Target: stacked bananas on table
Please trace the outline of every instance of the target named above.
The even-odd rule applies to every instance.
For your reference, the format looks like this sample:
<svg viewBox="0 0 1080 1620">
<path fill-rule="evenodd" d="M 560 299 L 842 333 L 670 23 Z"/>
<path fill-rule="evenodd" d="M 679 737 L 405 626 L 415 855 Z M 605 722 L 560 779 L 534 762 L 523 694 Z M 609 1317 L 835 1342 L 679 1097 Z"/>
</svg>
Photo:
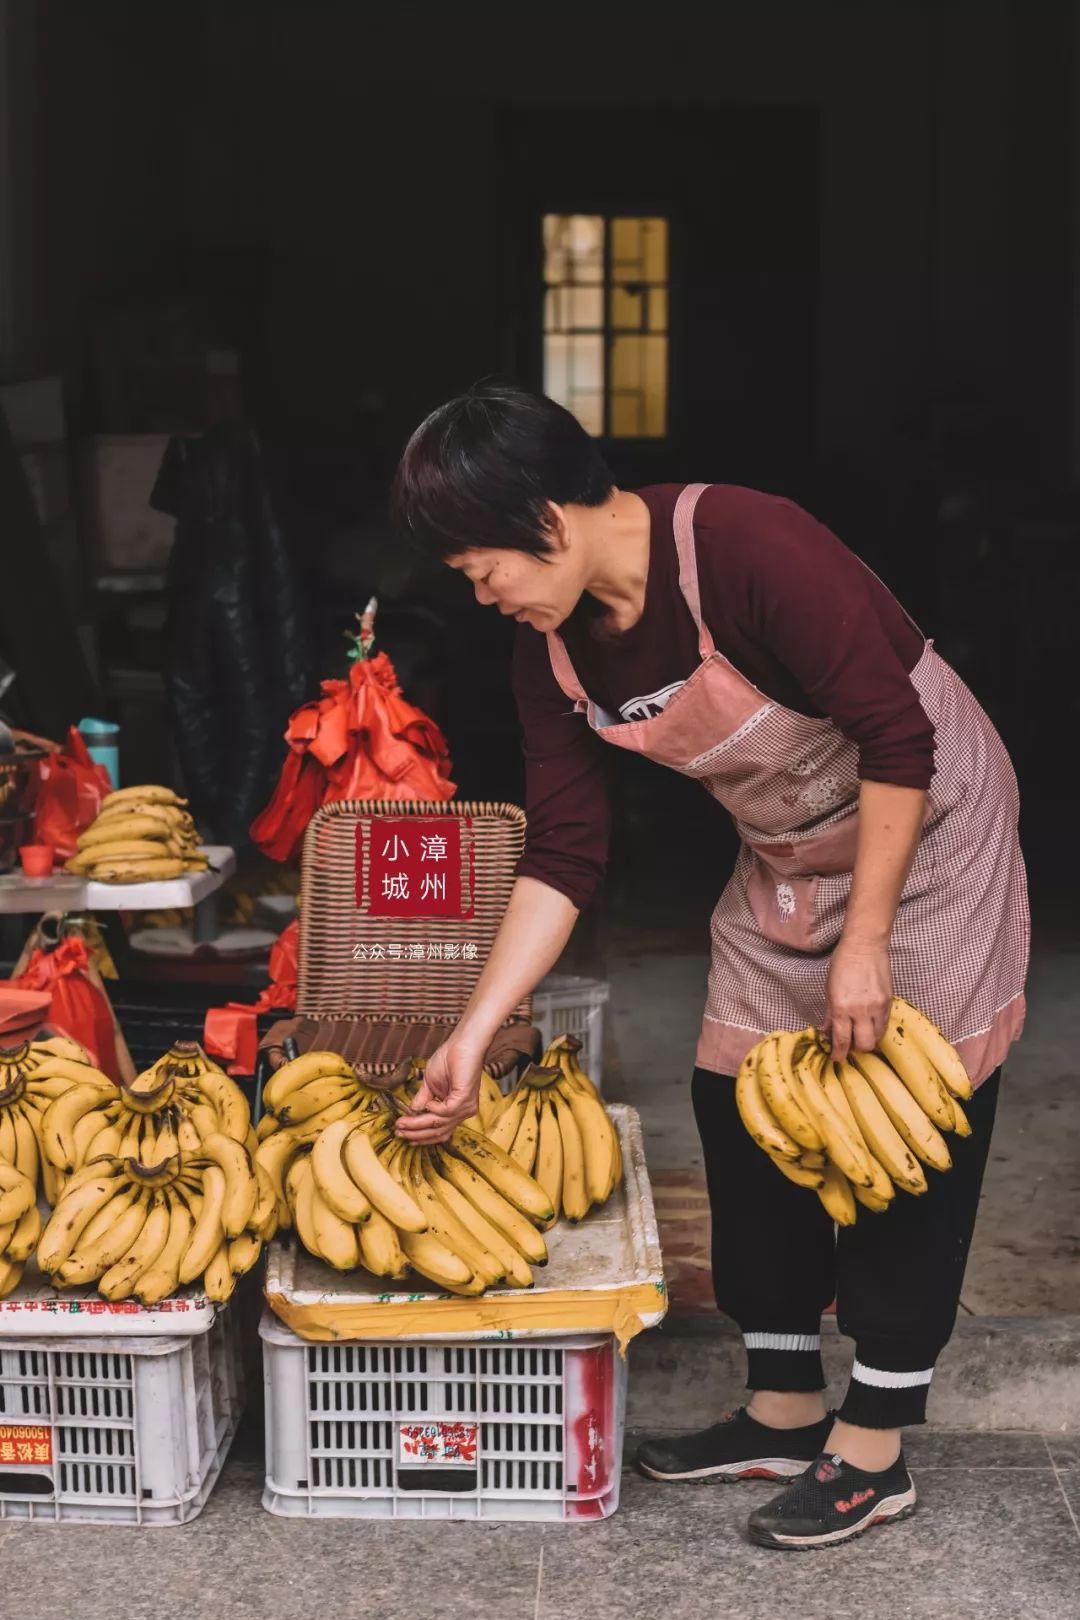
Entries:
<svg viewBox="0 0 1080 1620">
<path fill-rule="evenodd" d="M 6 1109 L 12 1110 L 11 1131 L 23 1126 L 17 1170 L 27 1182 L 33 1152 L 34 1177 L 30 1201 L 36 1212 L 37 1174 L 53 1212 L 28 1245 L 29 1205 L 20 1242 L 13 1232 L 7 1247 L 8 1271 L 0 1260 L 0 1288 L 9 1293 L 36 1244 L 38 1265 L 58 1287 L 94 1284 L 110 1301 L 133 1297 L 149 1305 L 199 1278 L 211 1300 L 227 1300 L 239 1276 L 252 1267 L 278 1226 L 274 1186 L 253 1164 L 254 1139 L 247 1102 L 240 1088 L 193 1042 L 179 1042 L 134 1081 L 116 1084 L 93 1067 L 76 1043 L 43 1042 L 0 1053 L 0 1190 L 13 1179 L 3 1168 Z M 13 1211 L 27 1195 L 12 1184 L 10 1206 Z M 4 1236 L 8 1203 L 0 1199 L 0 1239 Z"/>
<path fill-rule="evenodd" d="M 406 1082 L 381 1091 L 365 1085 L 340 1055 L 311 1051 L 279 1068 L 266 1084 L 256 1161 L 276 1187 L 281 1225 L 291 1224 L 305 1249 L 343 1272 L 362 1266 L 377 1276 L 401 1279 L 414 1272 L 451 1294 L 476 1295 L 493 1286 L 528 1288 L 533 1282 L 531 1266 L 546 1264 L 547 1247 L 540 1228 L 550 1225 L 556 1214 L 550 1197 L 525 1169 L 470 1121 L 458 1127 L 444 1145 L 417 1147 L 395 1136 L 397 1114 L 408 1107 L 424 1068 L 413 1061 Z M 485 1076 L 483 1107 L 494 1107 L 494 1082 Z"/>
<path fill-rule="evenodd" d="M 195 824 L 185 807 L 187 803 L 169 788 L 157 785 L 125 787 L 106 796 L 97 819 L 77 839 L 77 854 L 66 863 L 66 871 L 97 881 L 123 883 L 170 879 L 207 870 L 208 864 L 200 850 Z"/>
<path fill-rule="evenodd" d="M 561 1035 L 548 1047 L 540 1065 L 529 1065 L 511 1094 L 484 1123 L 491 1140 L 537 1180 L 551 1201 L 555 1220 L 560 1213 L 571 1222 L 581 1221 L 592 1206 L 605 1203 L 621 1180 L 623 1167 L 618 1135 L 605 1110 L 597 1090 L 576 1059 L 583 1043 L 572 1035 Z"/>
<path fill-rule="evenodd" d="M 943 1132 L 970 1136 L 970 1126 L 961 1105 L 973 1089 L 958 1053 L 925 1014 L 896 997 L 885 1034 L 874 1052 L 852 1051 L 848 1060 L 836 1063 L 814 1029 L 773 1033 L 757 1044 L 742 1062 L 734 1090 L 740 1116 L 750 1135 L 788 1179 L 815 1192 L 838 1225 L 854 1223 L 858 1204 L 878 1214 L 887 1210 L 898 1189 L 917 1196 L 928 1191 L 924 1166 L 943 1173 L 953 1164 Z"/>
<path fill-rule="evenodd" d="M 0 1049 L 0 1299 L 15 1289 L 37 1244 L 42 1225 L 38 1205 L 39 1186 L 46 1196 L 58 1195 L 61 1181 L 41 1152 L 41 1124 L 44 1114 L 65 1083 L 66 1070 L 80 1065 L 80 1072 L 89 1073 L 89 1056 L 79 1044 L 65 1037 L 54 1037 L 47 1040 L 23 1043 L 14 1048 Z"/>
</svg>

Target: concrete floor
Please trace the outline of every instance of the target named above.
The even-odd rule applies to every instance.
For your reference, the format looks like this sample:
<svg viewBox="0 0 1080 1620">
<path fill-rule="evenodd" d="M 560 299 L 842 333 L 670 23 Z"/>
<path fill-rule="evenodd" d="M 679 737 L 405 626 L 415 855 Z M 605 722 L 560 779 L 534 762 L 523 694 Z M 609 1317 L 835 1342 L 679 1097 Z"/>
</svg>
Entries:
<svg viewBox="0 0 1080 1620">
<path fill-rule="evenodd" d="M 126 1620 L 159 1620 L 163 1613 L 183 1614 L 186 1620 L 306 1620 L 321 1613 L 377 1620 L 406 1616 L 442 1620 L 580 1620 L 587 1615 L 609 1620 L 770 1619 L 793 1612 L 808 1620 L 859 1620 L 884 1613 L 899 1620 L 1057 1620 L 1076 1615 L 1080 1576 L 1080 1455 L 1074 1446 L 1030 1434 L 967 1436 L 925 1432 L 912 1437 L 908 1453 L 921 1508 L 906 1522 L 874 1530 L 849 1546 L 807 1557 L 764 1551 L 745 1540 L 746 1514 L 776 1491 L 772 1484 L 659 1486 L 626 1471 L 620 1509 L 610 1521 L 588 1526 L 283 1520 L 259 1508 L 262 1474 L 257 1431 L 243 1432 L 202 1515 L 185 1529 L 153 1531 L 88 1527 L 0 1524 L 0 1561 L 4 1574 L 0 1613 L 12 1620 L 104 1620 L 120 1612 Z"/>
</svg>

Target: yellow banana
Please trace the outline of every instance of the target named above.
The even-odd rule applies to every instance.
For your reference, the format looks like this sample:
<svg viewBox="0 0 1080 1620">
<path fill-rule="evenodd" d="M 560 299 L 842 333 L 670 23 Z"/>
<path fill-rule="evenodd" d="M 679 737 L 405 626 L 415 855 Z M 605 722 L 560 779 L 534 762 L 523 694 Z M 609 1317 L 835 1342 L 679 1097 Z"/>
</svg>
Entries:
<svg viewBox="0 0 1080 1620">
<path fill-rule="evenodd" d="M 264 1085 L 263 1098 L 266 1109 L 276 1113 L 291 1094 L 313 1080 L 329 1077 L 356 1078 L 351 1068 L 339 1054 L 325 1051 L 312 1051 L 303 1054 L 279 1067 Z"/>
<path fill-rule="evenodd" d="M 819 1128 L 805 1105 L 793 1066 L 793 1053 L 800 1036 L 787 1032 L 781 1032 L 760 1043 L 757 1049 L 757 1078 L 764 1103 L 782 1129 L 804 1149 L 820 1152 L 825 1145 Z"/>
<path fill-rule="evenodd" d="M 35 1204 L 30 1206 L 17 1221 L 6 1242 L 0 1245 L 0 1252 L 6 1253 L 7 1259 L 21 1265 L 30 1258 L 38 1241 L 42 1227 L 40 1214 Z"/>
<path fill-rule="evenodd" d="M 311 1161 L 317 1189 L 328 1207 L 346 1224 L 359 1224 L 370 1218 L 372 1207 L 370 1199 L 346 1166 L 343 1155 L 344 1142 L 355 1129 L 351 1120 L 345 1119 L 333 1123 L 322 1131 L 312 1146 Z"/>
<path fill-rule="evenodd" d="M 443 1204 L 473 1238 L 493 1257 L 503 1273 L 506 1284 L 511 1287 L 526 1288 L 533 1286 L 533 1277 L 528 1265 L 519 1252 L 500 1231 L 485 1219 L 463 1194 L 429 1164 L 427 1174 L 434 1191 Z"/>
<path fill-rule="evenodd" d="M 36 1188 L 34 1183 L 14 1166 L 0 1161 L 0 1226 L 16 1222 L 36 1203 Z"/>
<path fill-rule="evenodd" d="M 50 1216 L 37 1246 L 37 1264 L 44 1273 L 58 1272 L 88 1225 L 119 1189 L 118 1177 L 111 1174 L 98 1174 L 75 1187 L 68 1187 Z M 0 1220 L 5 1217 L 0 1199 Z"/>
<path fill-rule="evenodd" d="M 41 1140 L 44 1154 L 56 1168 L 68 1173 L 76 1169 L 74 1127 L 83 1115 L 98 1108 L 101 1102 L 101 1092 L 92 1085 L 76 1084 L 68 1092 L 51 1103 L 42 1120 Z"/>
<path fill-rule="evenodd" d="M 98 1292 L 111 1302 L 129 1298 L 141 1274 L 154 1264 L 161 1253 L 169 1232 L 169 1208 L 164 1198 L 156 1194 L 148 1212 L 143 1227 L 126 1253 L 103 1274 L 98 1282 Z"/>
<path fill-rule="evenodd" d="M 553 1105 L 547 1097 L 541 1097 L 538 1146 L 535 1170 L 535 1178 L 550 1201 L 555 1213 L 552 1220 L 557 1219 L 561 1206 L 563 1160 L 562 1141 L 557 1118 Z"/>
<path fill-rule="evenodd" d="M 468 1265 L 474 1277 L 480 1279 L 486 1288 L 504 1281 L 505 1273 L 494 1255 L 484 1247 L 438 1197 L 432 1185 L 429 1156 L 421 1150 L 413 1153 L 407 1172 L 407 1182 L 413 1197 L 425 1215 L 429 1228 Z"/>
<path fill-rule="evenodd" d="M 902 998 L 896 997 L 893 1004 L 894 1013 L 898 1012 L 906 1032 L 917 1044 L 939 1075 L 953 1097 L 968 1101 L 973 1094 L 973 1087 L 962 1060 L 956 1049 L 927 1016 Z"/>
<path fill-rule="evenodd" d="M 355 1097 L 357 1092 L 355 1079 L 343 1077 L 327 1077 L 312 1081 L 292 1092 L 277 1114 L 280 1125 L 293 1125 L 303 1123 L 319 1114 L 328 1107 L 344 1099 Z"/>
<path fill-rule="evenodd" d="M 479 1099 L 479 1109 L 482 1127 L 486 1131 L 495 1121 L 502 1110 L 504 1103 L 503 1094 L 498 1084 L 486 1069 L 481 1071 Z"/>
<path fill-rule="evenodd" d="M 507 1105 L 497 1118 L 488 1139 L 508 1155 L 515 1141 L 529 1102 L 529 1093 L 525 1087 L 519 1087 L 512 1095 Z"/>
<path fill-rule="evenodd" d="M 12 1110 L 12 1123 L 15 1140 L 15 1166 L 36 1185 L 40 1166 L 40 1154 L 33 1114 L 24 1101 L 19 1101 Z"/>
<path fill-rule="evenodd" d="M 148 1213 L 148 1197 L 137 1194 L 125 1204 L 119 1194 L 88 1225 L 65 1266 L 66 1273 L 65 1282 L 77 1286 L 83 1286 L 96 1281 L 122 1257 L 144 1229 Z"/>
<path fill-rule="evenodd" d="M 230 1263 L 228 1244 L 222 1243 L 205 1270 L 203 1283 L 207 1298 L 214 1302 L 224 1302 L 233 1294 L 237 1280 Z"/>
<path fill-rule="evenodd" d="M 820 1057 L 811 1052 L 799 1058 L 797 1069 L 806 1105 L 823 1139 L 827 1156 L 849 1181 L 867 1187 L 874 1186 L 875 1176 L 870 1165 L 870 1155 L 859 1133 L 851 1131 L 846 1121 L 830 1103 L 819 1076 Z"/>
<path fill-rule="evenodd" d="M 175 1292 L 179 1286 L 179 1266 L 192 1229 L 193 1219 L 190 1209 L 183 1199 L 176 1197 L 170 1203 L 168 1236 L 158 1257 L 142 1274 L 135 1285 L 134 1294 L 144 1305 L 154 1305 Z"/>
<path fill-rule="evenodd" d="M 230 1270 L 236 1279 L 252 1269 L 260 1257 L 263 1245 L 261 1239 L 249 1232 L 228 1243 L 228 1261 Z"/>
<path fill-rule="evenodd" d="M 488 1222 L 503 1234 L 525 1259 L 540 1266 L 547 1264 L 547 1246 L 542 1235 L 525 1215 L 467 1163 L 452 1152 L 439 1150 L 439 1162 L 442 1173 L 469 1201 Z M 558 1149 L 561 1157 L 561 1136 Z"/>
<path fill-rule="evenodd" d="M 112 791 L 102 799 L 101 812 L 105 813 L 114 807 L 142 799 L 149 803 L 184 807 L 188 801 L 175 793 L 171 788 L 158 784 L 129 785 Z"/>
<path fill-rule="evenodd" d="M 400 1233 L 399 1238 L 400 1245 L 411 1268 L 445 1291 L 458 1294 L 475 1295 L 483 1292 L 485 1286 L 482 1279 L 474 1277 L 465 1261 L 448 1247 L 432 1230 L 421 1233 Z"/>
<path fill-rule="evenodd" d="M 896 1129 L 872 1087 L 854 1064 L 846 1060 L 834 1070 L 864 1140 L 873 1156 L 896 1185 L 915 1196 L 927 1192 L 927 1181 L 919 1160 Z"/>
<path fill-rule="evenodd" d="M 248 1228 L 249 1232 L 258 1234 L 265 1241 L 269 1240 L 265 1235 L 269 1228 L 269 1236 L 273 1235 L 277 1222 L 277 1197 L 273 1183 L 260 1162 L 255 1158 L 253 1163 L 257 1186 L 257 1199 Z"/>
<path fill-rule="evenodd" d="M 284 1227 L 291 1225 L 291 1217 L 284 1183 L 284 1179 L 292 1160 L 300 1150 L 301 1145 L 292 1130 L 284 1130 L 276 1133 L 261 1143 L 256 1156 L 256 1162 L 263 1170 L 273 1187 L 277 1203 L 279 1220 Z"/>
<path fill-rule="evenodd" d="M 848 1180 L 835 1164 L 827 1162 L 823 1175 L 823 1184 L 818 1190 L 818 1197 L 831 1217 L 837 1224 L 844 1226 L 853 1224 L 856 1218 L 856 1207 L 852 1188 Z"/>
<path fill-rule="evenodd" d="M 530 1087 L 527 1093 L 520 1123 L 513 1142 L 509 1150 L 510 1156 L 527 1172 L 531 1174 L 535 1163 L 539 1130 L 539 1109 L 543 1093 Z"/>
<path fill-rule="evenodd" d="M 22 1264 L 13 1261 L 0 1254 L 0 1299 L 6 1298 L 18 1285 L 22 1278 L 24 1268 Z"/>
<path fill-rule="evenodd" d="M 349 1177 L 369 1203 L 397 1228 L 417 1232 L 424 1231 L 427 1223 L 423 1212 L 407 1189 L 394 1178 L 379 1159 L 369 1133 L 351 1127 L 345 1131 L 343 1146 L 343 1162 Z"/>
<path fill-rule="evenodd" d="M 118 1096 L 118 1086 L 101 1071 L 92 1065 L 74 1060 L 62 1055 L 49 1054 L 29 1076 L 27 1087 L 29 1093 L 44 1091 L 50 1098 L 55 1099 L 72 1086 L 94 1086 L 113 1100 Z M 61 1081 L 67 1083 L 62 1087 L 58 1086 Z"/>
<path fill-rule="evenodd" d="M 581 1132 L 574 1114 L 560 1091 L 552 1089 L 551 1102 L 555 1112 L 560 1134 L 562 1149 L 562 1208 L 565 1218 L 574 1224 L 584 1218 L 589 1209 L 589 1195 L 586 1179 L 584 1147 Z"/>
<path fill-rule="evenodd" d="M 220 1131 L 204 1139 L 201 1148 L 201 1155 L 219 1166 L 225 1174 L 226 1190 L 221 1216 L 225 1237 L 237 1238 L 247 1226 L 254 1210 L 258 1194 L 258 1187 L 252 1162 L 245 1145 Z"/>
<path fill-rule="evenodd" d="M 399 1279 L 405 1275 L 407 1268 L 406 1257 L 394 1227 L 378 1210 L 373 1208 L 371 1216 L 358 1230 L 360 1254 L 363 1265 L 375 1275 Z"/>
<path fill-rule="evenodd" d="M 870 1146 L 863 1137 L 857 1120 L 848 1102 L 846 1094 L 837 1074 L 835 1064 L 827 1057 L 820 1067 L 820 1078 L 828 1100 L 856 1138 L 864 1141 L 873 1178 L 872 1186 L 868 1189 L 853 1184 L 853 1191 L 867 1191 L 874 1202 L 886 1205 L 896 1196 L 894 1186 L 886 1170 L 874 1155 Z"/>
<path fill-rule="evenodd" d="M 14 1116 L 13 1109 L 5 1106 L 0 1112 L 0 1160 L 16 1165 L 18 1150 L 14 1127 Z"/>
<path fill-rule="evenodd" d="M 286 1183 L 296 1231 L 301 1242 L 308 1251 L 317 1258 L 323 1258 L 313 1216 L 314 1181 L 309 1154 L 304 1154 L 301 1158 L 295 1159 L 289 1169 Z"/>
<path fill-rule="evenodd" d="M 107 848 L 118 840 L 118 823 L 110 818 L 103 821 L 96 821 L 84 832 L 78 836 L 76 842 L 79 855 Z M 152 817 L 135 813 L 123 819 L 124 842 L 150 840 L 155 848 L 166 835 L 166 830 L 160 821 Z"/>
<path fill-rule="evenodd" d="M 451 1137 L 451 1147 L 500 1193 L 531 1219 L 542 1222 L 550 1220 L 554 1212 L 542 1188 L 490 1139 L 459 1126 Z"/>
<path fill-rule="evenodd" d="M 940 1171 L 949 1170 L 952 1161 L 945 1141 L 892 1068 L 875 1054 L 856 1051 L 851 1053 L 856 1067 L 868 1082 L 895 1128 L 911 1150 L 925 1163 Z"/>
<path fill-rule="evenodd" d="M 879 1041 L 877 1050 L 899 1076 L 927 1118 L 941 1130 L 952 1131 L 955 1118 L 950 1095 L 933 1067 L 919 1046 L 905 1034 L 903 1024 L 898 1022 L 894 1011 L 890 1023 Z"/>
<path fill-rule="evenodd" d="M 584 1151 L 585 1177 L 590 1204 L 602 1204 L 610 1195 L 617 1180 L 616 1157 L 616 1132 L 601 1101 L 582 1089 L 560 1087 L 556 1090 L 565 1098 L 578 1125 Z"/>
<path fill-rule="evenodd" d="M 90 1055 L 86 1048 L 72 1038 L 64 1035 L 56 1035 L 31 1042 L 31 1050 L 37 1056 L 49 1055 L 56 1056 L 84 1065 L 91 1064 Z"/>
<path fill-rule="evenodd" d="M 824 1167 L 812 1168 L 799 1163 L 795 1163 L 769 1151 L 768 1158 L 785 1177 L 796 1185 L 807 1189 L 818 1190 L 824 1186 L 825 1178 Z"/>
<path fill-rule="evenodd" d="M 757 1070 L 757 1048 L 753 1048 L 744 1058 L 737 1073 L 735 1085 L 735 1100 L 740 1117 L 746 1129 L 758 1146 L 775 1155 L 797 1163 L 801 1145 L 782 1128 L 766 1105 L 761 1093 Z"/>
<path fill-rule="evenodd" d="M 316 1235 L 319 1251 L 330 1265 L 340 1271 L 353 1271 L 361 1261 L 356 1226 L 345 1220 L 335 1212 L 321 1195 L 317 1178 L 311 1178 L 310 1202 L 311 1220 Z"/>
<path fill-rule="evenodd" d="M 91 866 L 88 876 L 95 882 L 123 884 L 133 884 L 150 881 L 167 881 L 183 875 L 186 866 L 182 859 L 168 855 L 156 858 L 122 856 L 96 862 Z"/>
<path fill-rule="evenodd" d="M 220 1132 L 243 1146 L 251 1123 L 247 1101 L 241 1089 L 230 1077 L 215 1069 L 206 1069 L 198 1077 L 197 1084 L 199 1089 L 215 1109 L 220 1121 Z"/>
<path fill-rule="evenodd" d="M 191 1231 L 178 1265 L 178 1281 L 188 1285 L 203 1275 L 213 1256 L 226 1238 L 222 1216 L 226 1198 L 227 1181 L 225 1173 L 219 1165 L 212 1163 L 206 1167 L 202 1179 L 202 1204 Z"/>
<path fill-rule="evenodd" d="M 880 1195 L 875 1191 L 854 1185 L 851 1189 L 855 1199 L 869 1210 L 875 1213 L 883 1213 L 887 1211 L 891 1200 Z"/>
<path fill-rule="evenodd" d="M 969 1137 L 972 1133 L 972 1128 L 966 1113 L 954 1095 L 952 1102 L 954 1117 L 954 1133 L 961 1137 Z"/>
</svg>

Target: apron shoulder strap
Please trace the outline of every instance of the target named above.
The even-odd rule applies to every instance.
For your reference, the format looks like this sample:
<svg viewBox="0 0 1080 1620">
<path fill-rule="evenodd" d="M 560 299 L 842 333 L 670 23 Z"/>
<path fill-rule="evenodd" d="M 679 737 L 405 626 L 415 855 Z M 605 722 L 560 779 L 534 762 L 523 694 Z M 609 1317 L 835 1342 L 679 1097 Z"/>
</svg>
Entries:
<svg viewBox="0 0 1080 1620">
<path fill-rule="evenodd" d="M 702 617 L 694 525 L 694 515 L 699 499 L 709 485 L 701 483 L 684 486 L 677 500 L 673 520 L 674 533 L 679 563 L 679 585 L 698 631 L 699 652 L 702 659 L 710 657 L 716 648 L 712 636 Z"/>
<path fill-rule="evenodd" d="M 551 665 L 556 681 L 566 696 L 574 702 L 588 703 L 587 696 L 577 676 L 562 638 L 556 631 L 546 632 L 546 638 Z"/>
</svg>

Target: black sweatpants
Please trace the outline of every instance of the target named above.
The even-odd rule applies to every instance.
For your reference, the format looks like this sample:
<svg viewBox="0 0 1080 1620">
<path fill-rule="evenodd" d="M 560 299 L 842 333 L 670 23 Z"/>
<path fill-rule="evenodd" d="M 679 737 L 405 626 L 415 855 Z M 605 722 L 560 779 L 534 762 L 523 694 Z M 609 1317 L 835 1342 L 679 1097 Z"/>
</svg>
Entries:
<svg viewBox="0 0 1080 1620">
<path fill-rule="evenodd" d="M 703 1148 L 712 1219 L 712 1268 L 717 1303 L 741 1328 L 748 1356 L 748 1388 L 782 1391 L 815 1391 L 825 1388 L 820 1351 L 821 1314 L 835 1298 L 839 1331 L 855 1340 L 855 1360 L 840 1418 L 870 1428 L 893 1428 L 922 1422 L 936 1358 L 952 1334 L 997 1106 L 1000 1068 L 982 1083 L 965 1107 L 972 1129 L 970 1138 L 947 1137 L 954 1167 L 945 1174 L 926 1169 L 929 1191 L 918 1198 L 899 1190 L 886 1213 L 876 1214 L 860 1207 L 855 1225 L 837 1229 L 814 1192 L 798 1187 L 783 1177 L 746 1131 L 736 1109 L 733 1079 L 699 1067 L 693 1074 L 693 1103 Z"/>
</svg>

